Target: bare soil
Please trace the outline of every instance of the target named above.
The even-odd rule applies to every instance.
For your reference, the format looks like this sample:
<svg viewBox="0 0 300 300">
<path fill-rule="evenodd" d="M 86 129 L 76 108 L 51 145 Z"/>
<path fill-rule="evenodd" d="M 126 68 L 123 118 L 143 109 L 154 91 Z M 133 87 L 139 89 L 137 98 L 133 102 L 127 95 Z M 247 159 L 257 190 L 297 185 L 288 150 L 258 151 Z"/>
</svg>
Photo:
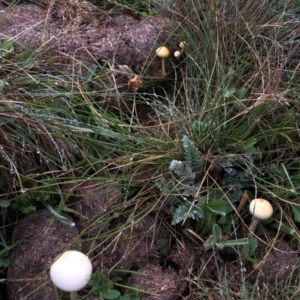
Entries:
<svg viewBox="0 0 300 300">
<path fill-rule="evenodd" d="M 239 293 L 241 279 L 241 262 L 237 253 L 229 248 L 217 252 L 207 251 L 200 244 L 192 242 L 178 231 L 171 232 L 166 226 L 168 214 L 162 211 L 150 214 L 128 228 L 112 237 L 105 243 L 95 249 L 90 255 L 93 265 L 93 270 L 109 270 L 115 268 L 136 271 L 142 274 L 132 274 L 116 273 L 115 275 L 123 277 L 122 285 L 135 286 L 146 292 L 140 294 L 141 299 L 146 300 L 162 299 L 166 300 L 193 299 L 202 299 L 199 294 L 195 295 L 193 291 L 196 287 L 192 279 L 197 276 L 211 284 L 212 280 L 218 281 L 219 275 L 223 273 L 230 277 L 231 289 Z M 109 188 L 96 181 L 90 181 L 80 187 L 80 192 L 84 193 L 81 198 L 70 202 L 70 207 L 78 213 L 72 216 L 64 214 L 69 220 L 75 220 L 76 226 L 72 227 L 55 220 L 47 210 L 42 210 L 25 217 L 16 224 L 14 232 L 14 241 L 23 241 L 20 245 L 13 249 L 11 256 L 12 263 L 8 269 L 7 280 L 7 295 L 9 300 L 26 299 L 40 299 L 55 300 L 55 292 L 49 276 L 49 268 L 54 259 L 65 249 L 76 249 L 87 253 L 94 243 L 88 238 L 97 236 L 95 221 L 100 223 L 102 216 L 106 214 L 106 207 L 109 211 L 113 205 L 120 205 L 119 201 L 123 201 L 120 191 L 113 186 Z M 280 285 L 294 272 L 297 277 L 297 266 L 298 256 L 285 241 L 276 242 L 273 246 L 264 243 L 266 236 L 260 235 L 261 240 L 256 255 L 261 260 L 261 264 L 255 268 L 249 263 L 245 263 L 247 284 L 253 284 L 260 277 L 261 289 L 270 284 Z M 102 227 L 102 231 L 113 231 L 132 218 L 132 212 L 119 217 L 113 218 L 111 222 Z M 79 293 L 83 295 L 91 291 L 87 288 Z M 92 300 L 97 299 L 89 294 L 86 299 Z M 63 297 L 65 293 L 59 292 L 59 296 Z M 78 233 L 82 233 L 78 242 Z"/>
</svg>

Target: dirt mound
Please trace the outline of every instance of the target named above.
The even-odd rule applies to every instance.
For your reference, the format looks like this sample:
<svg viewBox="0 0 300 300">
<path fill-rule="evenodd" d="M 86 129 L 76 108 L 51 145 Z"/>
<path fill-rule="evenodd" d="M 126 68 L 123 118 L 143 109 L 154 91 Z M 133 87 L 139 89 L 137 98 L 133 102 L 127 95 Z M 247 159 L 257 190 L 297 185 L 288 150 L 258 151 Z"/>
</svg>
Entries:
<svg viewBox="0 0 300 300">
<path fill-rule="evenodd" d="M 53 219 L 53 216 L 46 210 L 42 210 L 33 213 L 19 222 L 15 228 L 13 237 L 15 242 L 21 241 L 21 244 L 12 251 L 10 258 L 12 262 L 9 267 L 7 276 L 8 280 L 7 286 L 8 292 L 8 299 L 13 300 L 25 299 L 36 300 L 55 300 L 55 295 L 53 286 L 50 280 L 49 268 L 55 258 L 71 244 L 72 240 L 76 238 L 78 234 L 78 230 L 73 226 L 67 226 L 59 221 Z M 80 250 L 80 246 L 76 245 L 73 249 Z M 70 221 L 71 217 L 65 215 Z"/>
<path fill-rule="evenodd" d="M 113 17 L 93 6 L 89 10 L 79 5 L 88 5 L 80 3 L 76 5 L 72 2 L 63 7 L 59 7 L 43 6 L 35 4 L 24 4 L 16 5 L 6 8 L 0 2 L 0 8 L 4 12 L 0 20 L 0 35 L 1 39 L 13 38 L 15 42 L 15 51 L 20 52 L 25 49 L 34 51 L 51 60 L 60 70 L 78 73 L 85 73 L 87 69 L 95 65 L 101 66 L 105 65 L 113 72 L 118 65 L 126 65 L 133 73 L 151 76 L 161 76 L 161 61 L 156 56 L 155 52 L 158 47 L 164 45 L 168 46 L 172 54 L 177 48 L 177 42 L 174 36 L 176 24 L 165 18 L 159 17 L 153 17 L 139 20 L 128 15 L 121 15 Z M 172 55 L 167 62 L 167 70 L 171 63 Z"/>
</svg>

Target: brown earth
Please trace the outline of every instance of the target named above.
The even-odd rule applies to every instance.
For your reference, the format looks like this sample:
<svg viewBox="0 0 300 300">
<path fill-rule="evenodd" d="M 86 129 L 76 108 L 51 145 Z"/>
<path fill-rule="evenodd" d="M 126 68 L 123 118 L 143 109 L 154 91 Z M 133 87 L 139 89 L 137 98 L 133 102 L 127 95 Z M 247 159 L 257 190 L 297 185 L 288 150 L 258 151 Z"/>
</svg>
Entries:
<svg viewBox="0 0 300 300">
<path fill-rule="evenodd" d="M 108 232 L 116 230 L 126 223 L 130 223 L 136 213 L 131 212 L 111 219 L 106 225 L 101 227 L 101 221 L 108 211 L 113 211 L 113 205 L 120 205 L 123 201 L 121 192 L 113 187 L 104 186 L 99 182 L 93 180 L 84 184 L 79 190 L 83 195 L 78 199 L 70 203 L 69 207 L 75 210 L 76 214 L 72 217 L 64 214 L 69 220 L 75 219 L 76 226 L 72 227 L 55 220 L 48 211 L 42 210 L 25 217 L 16 224 L 14 232 L 14 241 L 22 241 L 21 245 L 14 248 L 10 257 L 13 263 L 9 266 L 7 278 L 8 300 L 27 299 L 56 299 L 53 286 L 49 276 L 49 268 L 54 259 L 65 249 L 77 249 L 86 253 L 94 247 L 93 251 L 89 255 L 93 265 L 93 271 L 120 269 L 139 272 L 134 274 L 115 273 L 123 278 L 122 284 L 129 286 L 135 286 L 147 293 L 140 293 L 141 299 L 146 300 L 162 299 L 166 300 L 193 299 L 202 299 L 200 291 L 195 295 L 191 286 L 195 286 L 192 279 L 197 276 L 211 284 L 210 280 L 218 280 L 220 273 L 235 279 L 230 281 L 230 288 L 239 293 L 241 278 L 241 262 L 239 256 L 229 248 L 216 252 L 205 250 L 201 244 L 194 243 L 178 232 L 173 232 L 167 229 L 166 213 L 162 211 L 150 214 L 126 229 L 116 234 L 103 243 L 96 247 L 94 242 L 88 238 L 97 236 L 97 230 Z M 245 262 L 246 277 L 249 284 L 254 284 L 256 279 L 260 278 L 262 291 L 269 283 L 279 285 L 293 272 L 298 276 L 296 264 L 298 260 L 298 255 L 292 251 L 288 244 L 282 240 L 271 247 L 261 242 L 256 253 L 257 257 L 261 262 L 259 268 L 253 269 L 251 264 Z M 86 299 L 96 299 L 90 292 L 88 287 L 79 293 L 88 295 Z M 216 267 L 216 261 L 219 266 L 219 271 Z M 261 235 L 262 242 L 264 237 Z"/>
<path fill-rule="evenodd" d="M 143 76 L 161 76 L 161 59 L 157 58 L 155 52 L 157 48 L 163 45 L 168 46 L 172 54 L 178 47 L 178 41 L 174 36 L 174 29 L 177 25 L 164 17 L 155 17 L 139 20 L 127 15 L 121 15 L 113 17 L 89 4 L 91 10 L 86 10 L 87 2 L 82 9 L 80 2 L 71 2 L 75 5 L 67 4 L 59 9 L 64 12 L 59 14 L 56 8 L 34 4 L 22 4 L 13 6 L 5 10 L 5 6 L 0 1 L 0 10 L 6 11 L 0 19 L 0 33 L 2 39 L 13 38 L 15 42 L 15 52 L 21 52 L 25 49 L 34 51 L 44 57 L 50 55 L 53 63 L 62 71 L 80 74 L 86 73 L 87 69 L 95 65 L 101 66 L 106 65 L 107 69 L 107 78 L 101 78 L 106 82 L 113 84 L 112 88 L 118 87 L 122 91 L 127 90 L 128 82 L 136 74 Z M 173 58 L 170 54 L 166 68 L 170 70 Z M 101 90 L 101 84 L 97 88 Z"/>
</svg>

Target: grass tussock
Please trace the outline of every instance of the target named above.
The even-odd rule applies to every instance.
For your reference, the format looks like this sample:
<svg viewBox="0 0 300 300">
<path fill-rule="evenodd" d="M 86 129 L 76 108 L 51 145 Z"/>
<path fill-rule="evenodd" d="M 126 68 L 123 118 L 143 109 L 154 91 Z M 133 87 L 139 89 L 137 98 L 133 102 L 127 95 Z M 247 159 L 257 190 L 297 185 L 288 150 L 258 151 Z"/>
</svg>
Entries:
<svg viewBox="0 0 300 300">
<path fill-rule="evenodd" d="M 285 239 L 295 252 L 300 236 L 297 224 L 300 220 L 300 169 L 299 148 L 300 144 L 299 67 L 299 26 L 300 8 L 296 1 L 236 1 L 194 0 L 169 2 L 153 1 L 131 7 L 137 13 L 146 12 L 150 15 L 160 13 L 176 22 L 175 37 L 185 42 L 184 52 L 164 82 L 155 78 L 147 78 L 153 87 L 139 93 L 122 93 L 107 84 L 107 89 L 99 91 L 94 88 L 105 72 L 104 66 L 98 65 L 97 72 L 88 68 L 85 75 L 65 74 L 56 69 L 49 57 L 33 51 L 14 52 L 11 40 L 4 40 L 0 45 L 1 60 L 0 79 L 0 170 L 1 182 L 0 187 L 3 228 L 11 222 L 10 217 L 20 213 L 28 213 L 49 204 L 61 211 L 67 208 L 69 199 L 77 196 L 81 185 L 90 180 L 101 180 L 106 187 L 113 184 L 119 188 L 121 202 L 114 202 L 102 217 L 107 225 L 117 216 L 125 216 L 129 212 L 135 216 L 116 228 L 89 237 L 93 242 L 91 253 L 152 212 L 158 211 L 166 204 L 177 209 L 184 201 L 186 210 L 179 210 L 180 230 L 188 228 L 205 240 L 213 233 L 213 223 L 218 223 L 222 234 L 238 240 L 242 232 L 247 233 L 247 226 L 234 211 L 242 194 L 246 189 L 250 197 L 268 198 L 276 211 L 267 226 L 272 229 L 272 238 L 267 240 L 271 244 L 274 239 Z M 190 276 L 191 294 L 202 299 L 296 299 L 298 292 L 292 276 L 286 279 L 286 285 L 274 286 L 266 280 L 263 288 L 258 281 L 259 274 L 251 285 L 248 280 L 250 276 L 242 262 L 243 255 L 241 246 L 235 244 L 240 262 L 234 283 L 226 264 L 221 265 L 218 256 L 213 255 L 211 261 L 217 271 L 211 279 L 201 280 L 197 273 Z M 172 160 L 181 161 L 185 166 L 190 164 L 191 169 L 179 174 L 169 169 Z M 204 206 L 215 200 L 227 202 L 230 208 L 222 211 Z M 87 231 L 92 234 L 99 225 L 96 216 Z M 200 201 L 200 210 L 203 214 L 189 214 Z M 205 219 L 202 210 L 210 209 L 210 222 Z M 252 263 L 257 258 L 253 255 L 247 258 Z M 169 208 L 170 220 L 175 211 Z M 116 12 L 122 8 L 117 5 L 113 8 Z M 236 232 L 232 222 L 240 229 Z M 190 144 L 184 144 L 185 136 Z M 239 219 L 243 225 L 236 225 Z"/>
</svg>

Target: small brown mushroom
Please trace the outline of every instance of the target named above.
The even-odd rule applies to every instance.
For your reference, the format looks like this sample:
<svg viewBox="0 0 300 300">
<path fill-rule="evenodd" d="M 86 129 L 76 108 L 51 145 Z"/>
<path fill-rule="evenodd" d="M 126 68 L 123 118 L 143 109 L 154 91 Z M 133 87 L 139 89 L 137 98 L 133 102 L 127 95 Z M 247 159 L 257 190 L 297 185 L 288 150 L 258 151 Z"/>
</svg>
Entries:
<svg viewBox="0 0 300 300">
<path fill-rule="evenodd" d="M 240 214 L 244 206 L 248 200 L 249 198 L 248 199 L 248 194 L 246 190 L 242 195 L 241 198 L 239 205 L 237 209 L 237 213 Z"/>
<path fill-rule="evenodd" d="M 143 82 L 140 76 L 138 75 L 134 75 L 134 78 L 130 79 L 128 82 L 128 90 L 131 92 L 136 92 L 142 87 L 143 83 Z"/>
</svg>

